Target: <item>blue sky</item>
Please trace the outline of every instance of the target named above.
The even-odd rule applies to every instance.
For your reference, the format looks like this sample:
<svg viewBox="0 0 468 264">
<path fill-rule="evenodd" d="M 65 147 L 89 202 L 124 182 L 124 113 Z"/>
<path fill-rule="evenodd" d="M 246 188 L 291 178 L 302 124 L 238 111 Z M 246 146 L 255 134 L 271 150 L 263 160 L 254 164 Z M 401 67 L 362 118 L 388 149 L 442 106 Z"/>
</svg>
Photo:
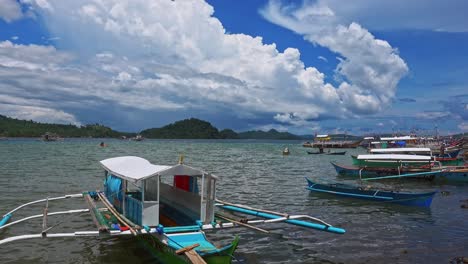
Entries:
<svg viewBox="0 0 468 264">
<path fill-rule="evenodd" d="M 209 121 L 218 128 L 231 128 L 237 131 L 273 128 L 298 134 L 349 132 L 353 134 L 363 134 L 415 130 L 421 134 L 433 133 L 436 126 L 441 133 L 457 133 L 468 131 L 468 63 L 468 19 L 463 12 L 468 9 L 468 2 L 462 0 L 432 1 L 415 0 L 408 3 L 402 0 L 386 1 L 357 0 L 350 3 L 337 0 L 295 1 L 266 0 L 260 1 L 208 0 L 110 1 L 85 0 L 71 1 L 47 0 L 3 0 L 0 9 L 0 114 L 37 121 L 81 124 L 101 123 L 123 131 L 138 131 L 145 128 L 158 127 L 184 118 L 195 117 Z"/>
</svg>

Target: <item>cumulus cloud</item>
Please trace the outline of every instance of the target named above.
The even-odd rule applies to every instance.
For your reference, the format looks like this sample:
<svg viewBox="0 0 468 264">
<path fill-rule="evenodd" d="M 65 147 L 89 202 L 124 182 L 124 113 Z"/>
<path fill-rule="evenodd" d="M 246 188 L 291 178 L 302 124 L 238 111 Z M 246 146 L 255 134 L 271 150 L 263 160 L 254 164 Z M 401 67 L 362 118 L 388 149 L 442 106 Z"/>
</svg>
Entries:
<svg viewBox="0 0 468 264">
<path fill-rule="evenodd" d="M 458 127 L 461 131 L 468 131 L 468 122 L 463 122 L 459 124 Z"/>
<path fill-rule="evenodd" d="M 20 4 L 15 0 L 0 0 L 0 18 L 9 23 L 16 20 L 20 19 L 23 15 L 22 13 Z"/>
<path fill-rule="evenodd" d="M 275 44 L 264 44 L 262 37 L 254 37 L 243 34 L 228 34 L 219 20 L 215 17 L 213 7 L 200 0 L 173 1 L 115 0 L 106 1 L 90 0 L 65 1 L 55 0 L 22 0 L 40 16 L 52 35 L 60 38 L 57 49 L 51 46 L 17 45 L 7 41 L 0 44 L 0 79 L 1 93 L 16 98 L 24 98 L 43 102 L 37 107 L 44 107 L 47 102 L 57 108 L 70 113 L 101 102 L 111 103 L 115 107 L 127 107 L 145 111 L 191 111 L 196 110 L 216 112 L 222 110 L 246 118 L 269 115 L 270 121 L 295 126 L 310 126 L 315 119 L 338 118 L 378 112 L 386 106 L 394 95 L 397 83 L 407 70 L 406 64 L 386 41 L 376 39 L 366 30 L 356 23 L 345 27 L 336 23 L 333 10 L 326 6 L 309 6 L 291 10 L 272 1 L 263 12 L 272 22 L 286 26 L 301 34 L 314 43 L 327 47 L 341 56 L 342 60 L 336 71 L 346 79 L 337 88 L 326 82 L 324 74 L 314 67 L 306 67 L 300 59 L 300 51 L 292 47 L 279 52 Z M 311 21 L 321 21 L 317 25 Z"/>
<path fill-rule="evenodd" d="M 261 14 L 269 21 L 289 29 L 304 36 L 305 39 L 313 43 L 326 47 L 343 57 L 335 70 L 344 80 L 336 90 L 336 94 L 341 100 L 346 109 L 359 114 L 374 113 L 380 111 L 389 105 L 395 95 L 398 82 L 407 74 L 408 68 L 405 62 L 400 58 L 396 49 L 392 48 L 388 42 L 376 38 L 368 31 L 358 24 L 353 22 L 347 26 L 338 23 L 338 19 L 330 8 L 320 1 L 312 3 L 304 2 L 302 6 L 284 5 L 279 1 L 272 0 L 261 10 Z"/>
<path fill-rule="evenodd" d="M 446 118 L 447 118 L 450 116 L 450 112 L 446 111 L 424 111 L 426 112 L 421 112 L 416 114 L 415 116 L 418 118 L 424 119 L 435 120 L 440 120 Z"/>
</svg>

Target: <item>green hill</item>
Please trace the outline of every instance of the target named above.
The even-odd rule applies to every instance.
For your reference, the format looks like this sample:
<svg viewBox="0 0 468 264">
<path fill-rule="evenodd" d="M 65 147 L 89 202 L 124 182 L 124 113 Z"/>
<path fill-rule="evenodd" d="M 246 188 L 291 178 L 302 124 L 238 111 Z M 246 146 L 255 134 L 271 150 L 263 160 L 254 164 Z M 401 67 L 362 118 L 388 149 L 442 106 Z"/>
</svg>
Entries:
<svg viewBox="0 0 468 264">
<path fill-rule="evenodd" d="M 286 132 L 280 132 L 274 129 L 272 129 L 267 132 L 263 131 L 250 131 L 242 132 L 238 134 L 239 138 L 244 139 L 268 139 L 287 140 L 297 140 L 302 139 L 302 137 Z"/>
<path fill-rule="evenodd" d="M 58 135 L 61 137 L 108 137 L 119 137 L 123 135 L 128 135 L 128 133 L 123 133 L 115 131 L 108 127 L 98 124 L 92 124 L 79 127 L 71 124 L 66 125 L 62 124 L 56 124 L 40 123 L 33 121 L 15 119 L 0 115 L 0 136 L 7 137 L 39 137 L 47 132 L 53 133 Z"/>
<path fill-rule="evenodd" d="M 310 140 L 314 136 L 300 136 L 285 132 L 280 132 L 274 129 L 267 131 L 247 131 L 238 133 L 230 129 L 225 129 L 220 131 L 209 122 L 194 118 L 178 121 L 160 128 L 152 128 L 141 131 L 141 135 L 146 138 L 163 139 L 259 139 L 282 140 Z M 25 120 L 20 120 L 0 115 L 0 137 L 39 137 L 48 132 L 56 134 L 62 137 L 76 137 L 117 138 L 123 136 L 131 137 L 136 133 L 129 133 L 119 132 L 105 126 L 98 124 L 92 124 L 79 127 L 71 124 L 66 125 L 62 124 L 51 124 Z M 334 139 L 343 139 L 345 136 L 349 141 L 357 137 L 342 134 L 344 135 L 329 135 Z"/>
<path fill-rule="evenodd" d="M 147 138 L 170 139 L 221 139 L 222 137 L 218 129 L 214 127 L 208 122 L 194 118 L 190 118 L 173 123 L 160 128 L 154 128 L 143 130 L 140 134 Z"/>
</svg>

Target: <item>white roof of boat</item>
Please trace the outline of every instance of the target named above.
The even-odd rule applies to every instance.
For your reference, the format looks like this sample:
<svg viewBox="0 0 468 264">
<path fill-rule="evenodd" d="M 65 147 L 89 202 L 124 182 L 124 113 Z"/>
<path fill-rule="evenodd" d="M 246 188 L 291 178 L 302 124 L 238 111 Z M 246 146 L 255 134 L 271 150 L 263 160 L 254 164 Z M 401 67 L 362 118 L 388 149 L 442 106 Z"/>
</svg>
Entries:
<svg viewBox="0 0 468 264">
<path fill-rule="evenodd" d="M 375 138 L 373 137 L 364 137 L 364 140 L 372 140 Z"/>
<path fill-rule="evenodd" d="M 209 174 L 201 170 L 182 164 L 178 164 L 174 166 L 156 165 L 152 164 L 146 159 L 134 156 L 123 156 L 119 157 L 111 158 L 100 161 L 102 166 L 113 175 L 134 182 L 146 179 L 158 175 L 162 176 L 169 175 L 183 175 L 196 176 L 204 174 L 210 177 L 217 179 L 216 175 Z"/>
<path fill-rule="evenodd" d="M 383 149 L 371 149 L 370 152 L 373 153 L 389 153 L 406 152 L 431 152 L 431 149 L 429 148 L 385 148 Z"/>
<path fill-rule="evenodd" d="M 406 136 L 403 136 L 399 137 L 383 137 L 379 140 L 386 141 L 395 141 L 404 140 L 402 141 L 407 140 L 414 140 L 418 139 L 416 137 Z"/>
<path fill-rule="evenodd" d="M 123 156 L 119 157 L 111 158 L 100 161 L 101 165 L 108 171 L 112 174 L 116 176 L 124 178 L 128 180 L 135 181 L 141 180 L 156 175 L 160 172 L 164 171 L 172 167 L 168 166 L 156 165 L 152 164 L 146 159 L 134 156 Z"/>
<path fill-rule="evenodd" d="M 414 155 L 394 154 L 374 154 L 370 155 L 358 155 L 357 158 L 359 160 L 412 160 L 427 161 L 431 160 L 431 156 Z"/>
<path fill-rule="evenodd" d="M 317 135 L 316 138 L 325 138 L 329 136 L 330 135 L 324 134 L 322 135 Z"/>
</svg>

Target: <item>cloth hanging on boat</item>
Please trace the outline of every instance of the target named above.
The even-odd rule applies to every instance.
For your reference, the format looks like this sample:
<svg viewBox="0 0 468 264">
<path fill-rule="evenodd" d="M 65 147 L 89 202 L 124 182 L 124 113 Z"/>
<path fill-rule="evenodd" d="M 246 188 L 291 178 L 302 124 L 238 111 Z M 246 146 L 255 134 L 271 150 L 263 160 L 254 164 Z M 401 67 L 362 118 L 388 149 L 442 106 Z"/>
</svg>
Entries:
<svg viewBox="0 0 468 264">
<path fill-rule="evenodd" d="M 107 198 L 111 201 L 117 200 L 118 203 L 122 202 L 122 195 L 121 191 L 122 185 L 122 179 L 121 179 L 110 174 L 109 174 L 105 182 L 105 193 Z"/>
<path fill-rule="evenodd" d="M 196 177 L 193 177 L 185 175 L 175 175 L 174 177 L 174 181 L 173 186 L 179 189 L 190 192 L 198 193 L 198 188 L 197 181 Z"/>
</svg>

